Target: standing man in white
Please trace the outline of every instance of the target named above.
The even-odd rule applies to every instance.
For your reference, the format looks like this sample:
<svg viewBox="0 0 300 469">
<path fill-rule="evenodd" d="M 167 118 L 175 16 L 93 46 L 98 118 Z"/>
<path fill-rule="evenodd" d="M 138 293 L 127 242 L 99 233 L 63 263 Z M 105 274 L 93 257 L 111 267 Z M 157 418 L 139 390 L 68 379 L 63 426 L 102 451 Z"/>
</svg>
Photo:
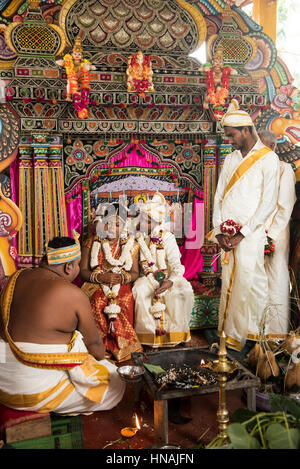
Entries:
<svg viewBox="0 0 300 469">
<path fill-rule="evenodd" d="M 223 251 L 222 284 L 220 301 L 218 333 L 225 332 L 227 345 L 238 351 L 242 351 L 247 339 L 254 341 L 259 340 L 261 323 L 268 303 L 268 281 L 264 266 L 265 225 L 268 219 L 275 209 L 278 194 L 279 172 L 279 161 L 278 156 L 260 141 L 250 115 L 240 109 L 236 100 L 232 100 L 227 112 L 221 120 L 226 137 L 231 140 L 234 151 L 225 158 L 224 164 L 219 178 L 214 201 L 213 220 L 214 229 L 207 235 L 208 239 L 217 242 Z M 237 223 L 241 228 L 234 236 L 230 237 L 221 232 L 221 224 L 228 221 Z M 224 259 L 224 252 L 228 252 L 228 261 Z"/>
<path fill-rule="evenodd" d="M 265 256 L 265 267 L 268 278 L 269 294 L 269 307 L 266 319 L 266 333 L 268 338 L 279 339 L 284 339 L 290 330 L 290 282 L 288 265 L 289 253 L 289 239 L 290 235 L 289 228 L 290 217 L 296 200 L 295 187 L 296 180 L 293 169 L 289 163 L 280 161 L 280 177 L 277 204 L 276 208 L 268 220 L 266 226 L 268 240 L 275 245 L 275 250 L 271 256 Z M 276 151 L 276 146 L 277 138 L 275 133 L 266 130 L 262 130 L 258 132 L 260 138 L 263 143 L 274 151 Z"/>
</svg>

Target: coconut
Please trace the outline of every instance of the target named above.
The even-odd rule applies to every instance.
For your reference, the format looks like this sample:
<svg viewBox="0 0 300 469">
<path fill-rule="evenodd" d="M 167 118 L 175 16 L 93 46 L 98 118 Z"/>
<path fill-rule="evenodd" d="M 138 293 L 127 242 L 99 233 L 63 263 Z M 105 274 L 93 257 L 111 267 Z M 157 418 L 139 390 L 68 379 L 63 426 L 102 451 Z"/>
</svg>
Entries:
<svg viewBox="0 0 300 469">
<path fill-rule="evenodd" d="M 264 354 L 263 350 L 260 344 L 258 343 L 256 343 L 247 356 L 247 360 L 250 366 L 254 369 L 256 369 L 257 364 L 260 359 Z"/>
<path fill-rule="evenodd" d="M 300 342 L 300 336 L 298 335 L 293 331 L 292 331 L 284 342 L 283 345 L 288 353 L 291 354 L 292 354 L 295 349 L 299 346 Z"/>
<path fill-rule="evenodd" d="M 288 370 L 286 374 L 285 381 L 285 385 L 287 389 L 291 389 L 295 384 L 299 389 L 300 387 L 300 363 L 293 364 L 293 367 Z"/>
<path fill-rule="evenodd" d="M 258 369 L 257 373 L 259 377 L 265 381 L 271 376 L 277 376 L 280 374 L 280 370 L 275 358 L 275 357 L 272 351 L 268 350 L 267 350 L 259 360 L 258 363 Z"/>
</svg>

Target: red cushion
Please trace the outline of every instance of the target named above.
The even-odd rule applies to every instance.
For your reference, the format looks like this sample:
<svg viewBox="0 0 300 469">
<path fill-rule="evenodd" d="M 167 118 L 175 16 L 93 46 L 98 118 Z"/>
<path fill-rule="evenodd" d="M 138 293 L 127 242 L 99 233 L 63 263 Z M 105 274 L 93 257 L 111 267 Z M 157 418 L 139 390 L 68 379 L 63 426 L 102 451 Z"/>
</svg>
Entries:
<svg viewBox="0 0 300 469">
<path fill-rule="evenodd" d="M 6 428 L 19 424 L 26 421 L 45 417 L 51 415 L 48 413 L 40 413 L 33 411 L 22 411 L 9 408 L 4 405 L 0 403 L 0 434 Z"/>
</svg>

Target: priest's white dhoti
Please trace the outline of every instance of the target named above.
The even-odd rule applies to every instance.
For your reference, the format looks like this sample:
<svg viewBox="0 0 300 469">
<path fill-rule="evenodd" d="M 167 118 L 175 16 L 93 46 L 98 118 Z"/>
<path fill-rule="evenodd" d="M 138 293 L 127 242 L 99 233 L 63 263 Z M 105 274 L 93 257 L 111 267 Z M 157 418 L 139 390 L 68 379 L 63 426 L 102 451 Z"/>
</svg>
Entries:
<svg viewBox="0 0 300 469">
<path fill-rule="evenodd" d="M 8 343 L 0 339 L 0 402 L 8 407 L 19 410 L 34 411 L 42 413 L 53 412 L 66 415 L 86 414 L 95 411 L 108 410 L 116 406 L 122 398 L 125 390 L 125 384 L 118 375 L 116 366 L 107 360 L 96 361 L 87 351 L 80 332 L 78 332 L 73 344 L 71 353 L 86 353 L 87 356 L 82 365 L 73 366 L 70 370 L 50 369 L 29 366 L 24 364 L 16 358 Z M 46 357 L 50 354 L 69 354 L 68 345 L 62 344 L 40 344 L 16 342 L 18 349 L 27 354 L 40 354 L 41 358 Z"/>
<path fill-rule="evenodd" d="M 0 338 L 0 402 L 8 407 L 19 410 L 25 410 L 43 413 L 54 412 L 62 414 L 69 414 L 90 413 L 97 410 L 108 410 L 116 405 L 122 399 L 125 389 L 125 385 L 117 374 L 117 368 L 107 360 L 97 361 L 93 356 L 89 354 L 79 331 L 74 331 L 69 344 L 41 344 L 25 342 L 14 342 L 8 330 L 11 305 L 16 282 L 21 270 L 18 270 L 10 277 L 1 293 L 0 299 L 2 319 L 6 341 Z"/>
</svg>

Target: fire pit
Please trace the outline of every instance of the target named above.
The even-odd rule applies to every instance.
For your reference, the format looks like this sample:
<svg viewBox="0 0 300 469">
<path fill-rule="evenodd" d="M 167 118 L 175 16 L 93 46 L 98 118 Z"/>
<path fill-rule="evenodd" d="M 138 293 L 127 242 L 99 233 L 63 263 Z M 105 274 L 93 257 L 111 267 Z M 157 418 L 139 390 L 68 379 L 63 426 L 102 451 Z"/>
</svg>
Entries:
<svg viewBox="0 0 300 469">
<path fill-rule="evenodd" d="M 209 369 L 208 365 L 213 361 L 219 359 L 217 355 L 209 351 L 208 347 L 198 347 L 196 348 L 189 348 L 166 350 L 162 350 L 157 352 L 141 353 L 133 353 L 132 358 L 135 365 L 144 366 L 145 370 L 143 378 L 151 393 L 154 399 L 154 424 L 156 436 L 156 443 L 158 447 L 168 444 L 168 399 L 199 395 L 219 392 L 219 387 L 217 377 L 217 373 Z M 256 390 L 260 384 L 260 380 L 239 363 L 233 360 L 228 353 L 227 359 L 236 365 L 235 371 L 228 376 L 228 380 L 226 384 L 226 390 L 241 389 L 245 389 L 247 396 L 247 405 L 250 410 L 256 410 Z M 159 373 L 159 367 L 166 373 Z M 156 372 L 150 372 L 149 369 Z"/>
</svg>

